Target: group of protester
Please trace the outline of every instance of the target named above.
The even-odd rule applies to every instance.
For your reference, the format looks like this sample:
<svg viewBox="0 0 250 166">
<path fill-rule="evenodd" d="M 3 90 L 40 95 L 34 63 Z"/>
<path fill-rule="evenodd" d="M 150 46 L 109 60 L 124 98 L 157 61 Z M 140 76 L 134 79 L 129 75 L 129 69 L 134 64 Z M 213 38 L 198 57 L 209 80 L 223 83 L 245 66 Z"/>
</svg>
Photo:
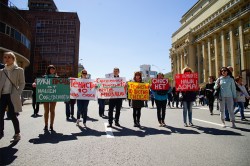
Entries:
<svg viewBox="0 0 250 166">
<path fill-rule="evenodd" d="M 236 77 L 234 81 L 231 69 L 223 66 L 220 70 L 220 76 L 215 82 L 215 78 L 211 76 L 209 78 L 209 82 L 206 86 L 204 96 L 206 97 L 211 115 L 213 114 L 214 100 L 215 100 L 214 91 L 219 90 L 220 116 L 223 127 L 225 127 L 225 120 L 231 119 L 232 127 L 235 128 L 235 115 L 239 110 L 241 114 L 241 120 L 246 120 L 244 113 L 244 106 L 245 98 L 249 99 L 250 98 L 248 93 L 242 82 L 242 77 Z M 21 139 L 19 123 L 16 112 L 22 112 L 22 106 L 20 97 L 25 85 L 24 70 L 16 65 L 16 56 L 11 52 L 5 52 L 3 58 L 5 65 L 3 69 L 0 70 L 0 80 L 1 78 L 0 87 L 1 94 L 0 103 L 0 140 L 4 135 L 4 117 L 6 108 L 8 107 L 8 111 L 14 127 L 15 134 L 11 140 L 12 143 Z M 171 92 L 173 95 L 174 101 L 178 102 L 180 98 L 183 105 L 183 122 L 185 127 L 189 126 L 193 126 L 192 117 L 192 111 L 193 103 L 196 99 L 196 91 L 183 91 L 177 92 L 175 88 L 170 88 L 167 90 L 150 90 L 150 96 L 153 100 L 152 107 L 154 102 L 156 105 L 158 122 L 160 127 L 165 126 L 165 118 L 167 101 Z M 68 121 L 70 117 L 74 119 L 74 104 L 77 103 L 77 114 L 76 125 L 79 126 L 81 116 L 83 119 L 83 125 L 86 127 L 89 100 L 81 99 L 72 99 L 69 101 L 65 102 L 66 108 L 66 117 Z M 109 99 L 108 120 L 108 127 L 112 127 L 114 121 L 116 126 L 120 126 L 119 117 L 120 119 L 120 112 L 122 105 L 122 98 L 114 98 Z M 56 102 L 44 102 L 44 130 L 54 130 L 54 123 Z M 131 99 L 131 105 L 133 112 L 134 127 L 140 127 L 141 110 L 145 105 L 145 101 L 141 100 L 135 100 Z M 32 83 L 33 91 L 33 101 L 32 105 L 34 110 L 34 116 L 38 116 L 40 102 L 36 102 L 35 96 L 36 82 Z M 56 68 L 52 65 L 48 65 L 44 78 L 54 78 L 58 77 L 56 73 Z M 104 118 L 104 113 L 105 99 L 98 99 L 99 109 L 99 115 Z M 133 82 L 142 83 L 142 72 L 135 72 L 134 75 Z M 189 74 L 193 73 L 192 69 L 188 67 L 183 69 L 183 74 Z M 87 79 L 87 70 L 81 70 L 81 79 Z M 114 78 L 119 77 L 119 68 L 114 68 L 113 72 Z M 165 76 L 161 73 L 158 73 L 157 78 L 162 80 Z M 229 112 L 229 117 L 225 116 L 225 112 Z M 115 108 L 115 118 L 112 116 Z M 238 107 L 234 112 L 234 107 Z"/>
</svg>

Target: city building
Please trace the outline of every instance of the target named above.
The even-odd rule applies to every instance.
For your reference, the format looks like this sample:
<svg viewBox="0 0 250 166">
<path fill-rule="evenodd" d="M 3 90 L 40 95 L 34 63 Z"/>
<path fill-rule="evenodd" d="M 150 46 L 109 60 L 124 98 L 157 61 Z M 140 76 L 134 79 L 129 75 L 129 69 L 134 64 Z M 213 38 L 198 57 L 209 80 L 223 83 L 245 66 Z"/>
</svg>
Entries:
<svg viewBox="0 0 250 166">
<path fill-rule="evenodd" d="M 172 47 L 170 50 L 170 56 L 172 64 L 172 71 L 173 75 L 181 72 L 182 69 L 186 66 L 190 67 L 199 74 L 199 83 L 203 84 L 208 81 L 208 76 L 212 75 L 218 78 L 218 72 L 221 67 L 226 66 L 232 66 L 234 69 L 233 76 L 242 75 L 244 79 L 244 82 L 250 85 L 250 0 L 199 0 L 183 15 L 180 21 L 182 26 L 177 31 L 172 34 Z"/>
<path fill-rule="evenodd" d="M 142 74 L 142 78 L 144 82 L 148 82 L 151 78 L 156 78 L 156 77 L 158 73 L 157 71 L 153 71 L 151 70 L 152 66 L 148 64 L 142 64 L 144 65 L 140 65 L 140 70 Z M 155 66 L 154 64 L 153 66 Z M 160 70 L 159 72 L 161 72 Z"/>
<path fill-rule="evenodd" d="M 2 62 L 4 52 L 12 51 L 15 55 L 17 60 L 18 67 L 19 66 L 25 69 L 26 67 L 30 65 L 31 48 L 31 44 L 32 34 L 30 31 L 30 26 L 28 22 L 17 12 L 19 10 L 14 5 L 7 0 L 0 0 L 0 62 Z"/>
</svg>

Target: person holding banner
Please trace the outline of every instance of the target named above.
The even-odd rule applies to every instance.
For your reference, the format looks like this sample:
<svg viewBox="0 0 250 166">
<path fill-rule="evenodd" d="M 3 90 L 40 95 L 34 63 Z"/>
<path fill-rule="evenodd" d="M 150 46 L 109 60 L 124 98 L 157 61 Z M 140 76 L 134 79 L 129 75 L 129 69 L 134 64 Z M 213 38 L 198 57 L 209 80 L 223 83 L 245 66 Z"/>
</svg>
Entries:
<svg viewBox="0 0 250 166">
<path fill-rule="evenodd" d="M 236 88 L 234 79 L 231 77 L 230 76 L 230 70 L 226 67 L 222 67 L 220 70 L 220 77 L 216 80 L 214 88 L 215 90 L 219 88 L 220 88 L 220 101 L 219 99 L 220 107 L 220 115 L 222 123 L 222 125 L 224 128 L 226 127 L 225 122 L 225 108 L 227 107 L 232 124 L 232 128 L 236 128 L 235 124 L 234 105 L 234 101 L 236 101 L 236 96 L 237 98 L 236 92 Z"/>
<path fill-rule="evenodd" d="M 44 130 L 47 131 L 48 129 L 48 125 L 49 115 L 50 113 L 50 130 L 53 131 L 54 131 L 53 127 L 55 115 L 55 110 L 56 102 L 44 102 L 44 119 L 45 125 Z M 56 73 L 56 69 L 54 65 L 49 65 L 47 68 L 46 72 L 44 77 L 47 78 L 54 78 L 58 77 Z"/>
<path fill-rule="evenodd" d="M 109 110 L 108 114 L 109 118 L 109 125 L 106 127 L 112 127 L 113 117 L 113 113 L 115 107 L 116 109 L 115 120 L 115 124 L 116 126 L 120 126 L 119 122 L 120 112 L 122 105 L 122 100 L 124 99 L 120 98 L 111 98 L 113 99 L 109 99 Z M 120 77 L 119 76 L 119 68 L 114 68 L 113 71 L 114 78 Z"/>
<path fill-rule="evenodd" d="M 164 82 L 164 77 L 163 73 L 158 73 L 157 77 L 158 78 L 154 80 L 160 80 L 158 81 L 152 81 L 151 90 L 152 88 L 152 93 L 154 97 L 157 109 L 157 116 L 160 128 L 166 126 L 165 121 L 166 106 L 168 97 L 168 93 L 170 92 L 171 88 L 170 89 L 168 82 L 167 84 L 165 83 L 162 84 L 158 83 L 159 82 Z M 157 82 L 157 85 L 155 89 L 153 86 L 154 82 Z M 161 87 L 167 87 L 163 90 L 159 90 L 164 88 Z"/>
<path fill-rule="evenodd" d="M 135 127 L 141 127 L 140 122 L 141 112 L 141 108 L 144 107 L 144 100 L 131 100 L 132 104 L 131 102 L 133 110 L 134 128 Z M 134 75 L 134 82 L 142 83 L 142 76 L 141 72 L 135 72 Z"/>
<path fill-rule="evenodd" d="M 21 138 L 19 121 L 17 117 L 17 113 L 22 111 L 21 94 L 25 86 L 25 83 L 24 70 L 17 65 L 16 61 L 16 57 L 13 52 L 6 52 L 3 54 L 3 58 L 5 65 L 4 69 L 0 69 L 0 92 L 1 90 L 0 99 L 0 140 L 4 135 L 4 117 L 6 108 L 8 107 L 9 117 L 11 120 L 13 124 L 15 133 L 13 137 L 10 142 L 16 142 L 20 140 Z"/>
<path fill-rule="evenodd" d="M 83 119 L 83 123 L 84 127 L 88 127 L 86 126 L 87 116 L 88 108 L 89 100 L 83 99 L 77 99 L 77 118 L 76 125 L 79 126 L 80 118 L 81 115 Z M 88 79 L 87 76 L 88 72 L 87 74 L 87 70 L 83 69 L 81 72 L 81 79 Z"/>
<path fill-rule="evenodd" d="M 187 91 L 181 91 L 183 98 L 182 100 L 183 104 L 183 116 L 184 126 L 187 127 L 188 127 L 187 122 L 187 116 L 188 114 L 189 124 L 191 126 L 193 126 L 192 117 L 192 109 L 193 103 L 196 99 L 196 93 L 195 91 L 191 91 L 185 90 Z M 187 67 L 183 69 L 183 74 L 187 75 L 193 73 L 191 68 Z"/>
</svg>

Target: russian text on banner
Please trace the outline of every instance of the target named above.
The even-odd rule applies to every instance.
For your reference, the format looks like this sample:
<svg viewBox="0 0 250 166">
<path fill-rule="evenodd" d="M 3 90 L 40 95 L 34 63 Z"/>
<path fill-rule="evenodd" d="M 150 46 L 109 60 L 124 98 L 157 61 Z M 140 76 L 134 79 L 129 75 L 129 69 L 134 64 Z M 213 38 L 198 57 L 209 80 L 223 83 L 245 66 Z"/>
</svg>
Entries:
<svg viewBox="0 0 250 166">
<path fill-rule="evenodd" d="M 137 100 L 149 100 L 149 83 L 142 83 L 132 82 L 128 82 L 128 99 Z"/>
<path fill-rule="evenodd" d="M 39 102 L 54 102 L 65 101 L 69 101 L 70 99 L 70 82 L 68 78 L 37 78 L 36 81 L 36 101 Z"/>
<path fill-rule="evenodd" d="M 97 97 L 96 93 L 96 89 L 95 80 L 91 79 L 72 78 L 71 78 L 70 79 L 70 99 L 77 99 L 92 100 L 96 100 Z"/>
<path fill-rule="evenodd" d="M 195 91 L 199 90 L 198 81 L 198 73 L 191 73 L 189 74 L 176 74 L 175 77 L 175 83 L 176 91 Z"/>
<path fill-rule="evenodd" d="M 152 84 L 151 89 L 156 91 L 159 90 L 169 90 L 169 86 L 170 87 L 168 78 L 161 79 L 153 78 L 151 81 Z"/>
<path fill-rule="evenodd" d="M 98 87 L 97 94 L 98 98 L 103 99 L 121 98 L 125 98 L 127 97 L 126 92 L 126 86 L 125 88 L 126 83 L 126 79 L 123 77 L 119 77 L 117 78 L 97 78 L 96 80 L 96 84 Z"/>
</svg>

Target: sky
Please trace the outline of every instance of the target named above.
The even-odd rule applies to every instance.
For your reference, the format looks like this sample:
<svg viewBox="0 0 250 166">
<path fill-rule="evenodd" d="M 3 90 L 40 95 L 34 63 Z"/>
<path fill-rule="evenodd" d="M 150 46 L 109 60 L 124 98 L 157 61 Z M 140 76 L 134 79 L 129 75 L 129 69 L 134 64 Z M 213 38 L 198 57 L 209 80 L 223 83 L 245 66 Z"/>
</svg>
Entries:
<svg viewBox="0 0 250 166">
<path fill-rule="evenodd" d="M 77 12 L 80 22 L 80 36 L 79 57 L 79 61 L 91 75 L 92 78 L 105 77 L 105 74 L 112 73 L 114 67 L 118 67 L 120 70 L 120 76 L 124 77 L 128 80 L 133 78 L 133 73 L 140 70 L 140 65 L 146 64 L 151 65 L 151 70 L 166 73 L 171 71 L 171 61 L 169 57 L 172 40 L 172 34 L 178 30 L 181 26 L 180 22 L 181 18 L 198 0 L 54 0 L 55 3 L 59 11 L 68 12 Z M 10 0 L 14 5 L 20 9 L 27 9 L 28 0 Z"/>
</svg>

